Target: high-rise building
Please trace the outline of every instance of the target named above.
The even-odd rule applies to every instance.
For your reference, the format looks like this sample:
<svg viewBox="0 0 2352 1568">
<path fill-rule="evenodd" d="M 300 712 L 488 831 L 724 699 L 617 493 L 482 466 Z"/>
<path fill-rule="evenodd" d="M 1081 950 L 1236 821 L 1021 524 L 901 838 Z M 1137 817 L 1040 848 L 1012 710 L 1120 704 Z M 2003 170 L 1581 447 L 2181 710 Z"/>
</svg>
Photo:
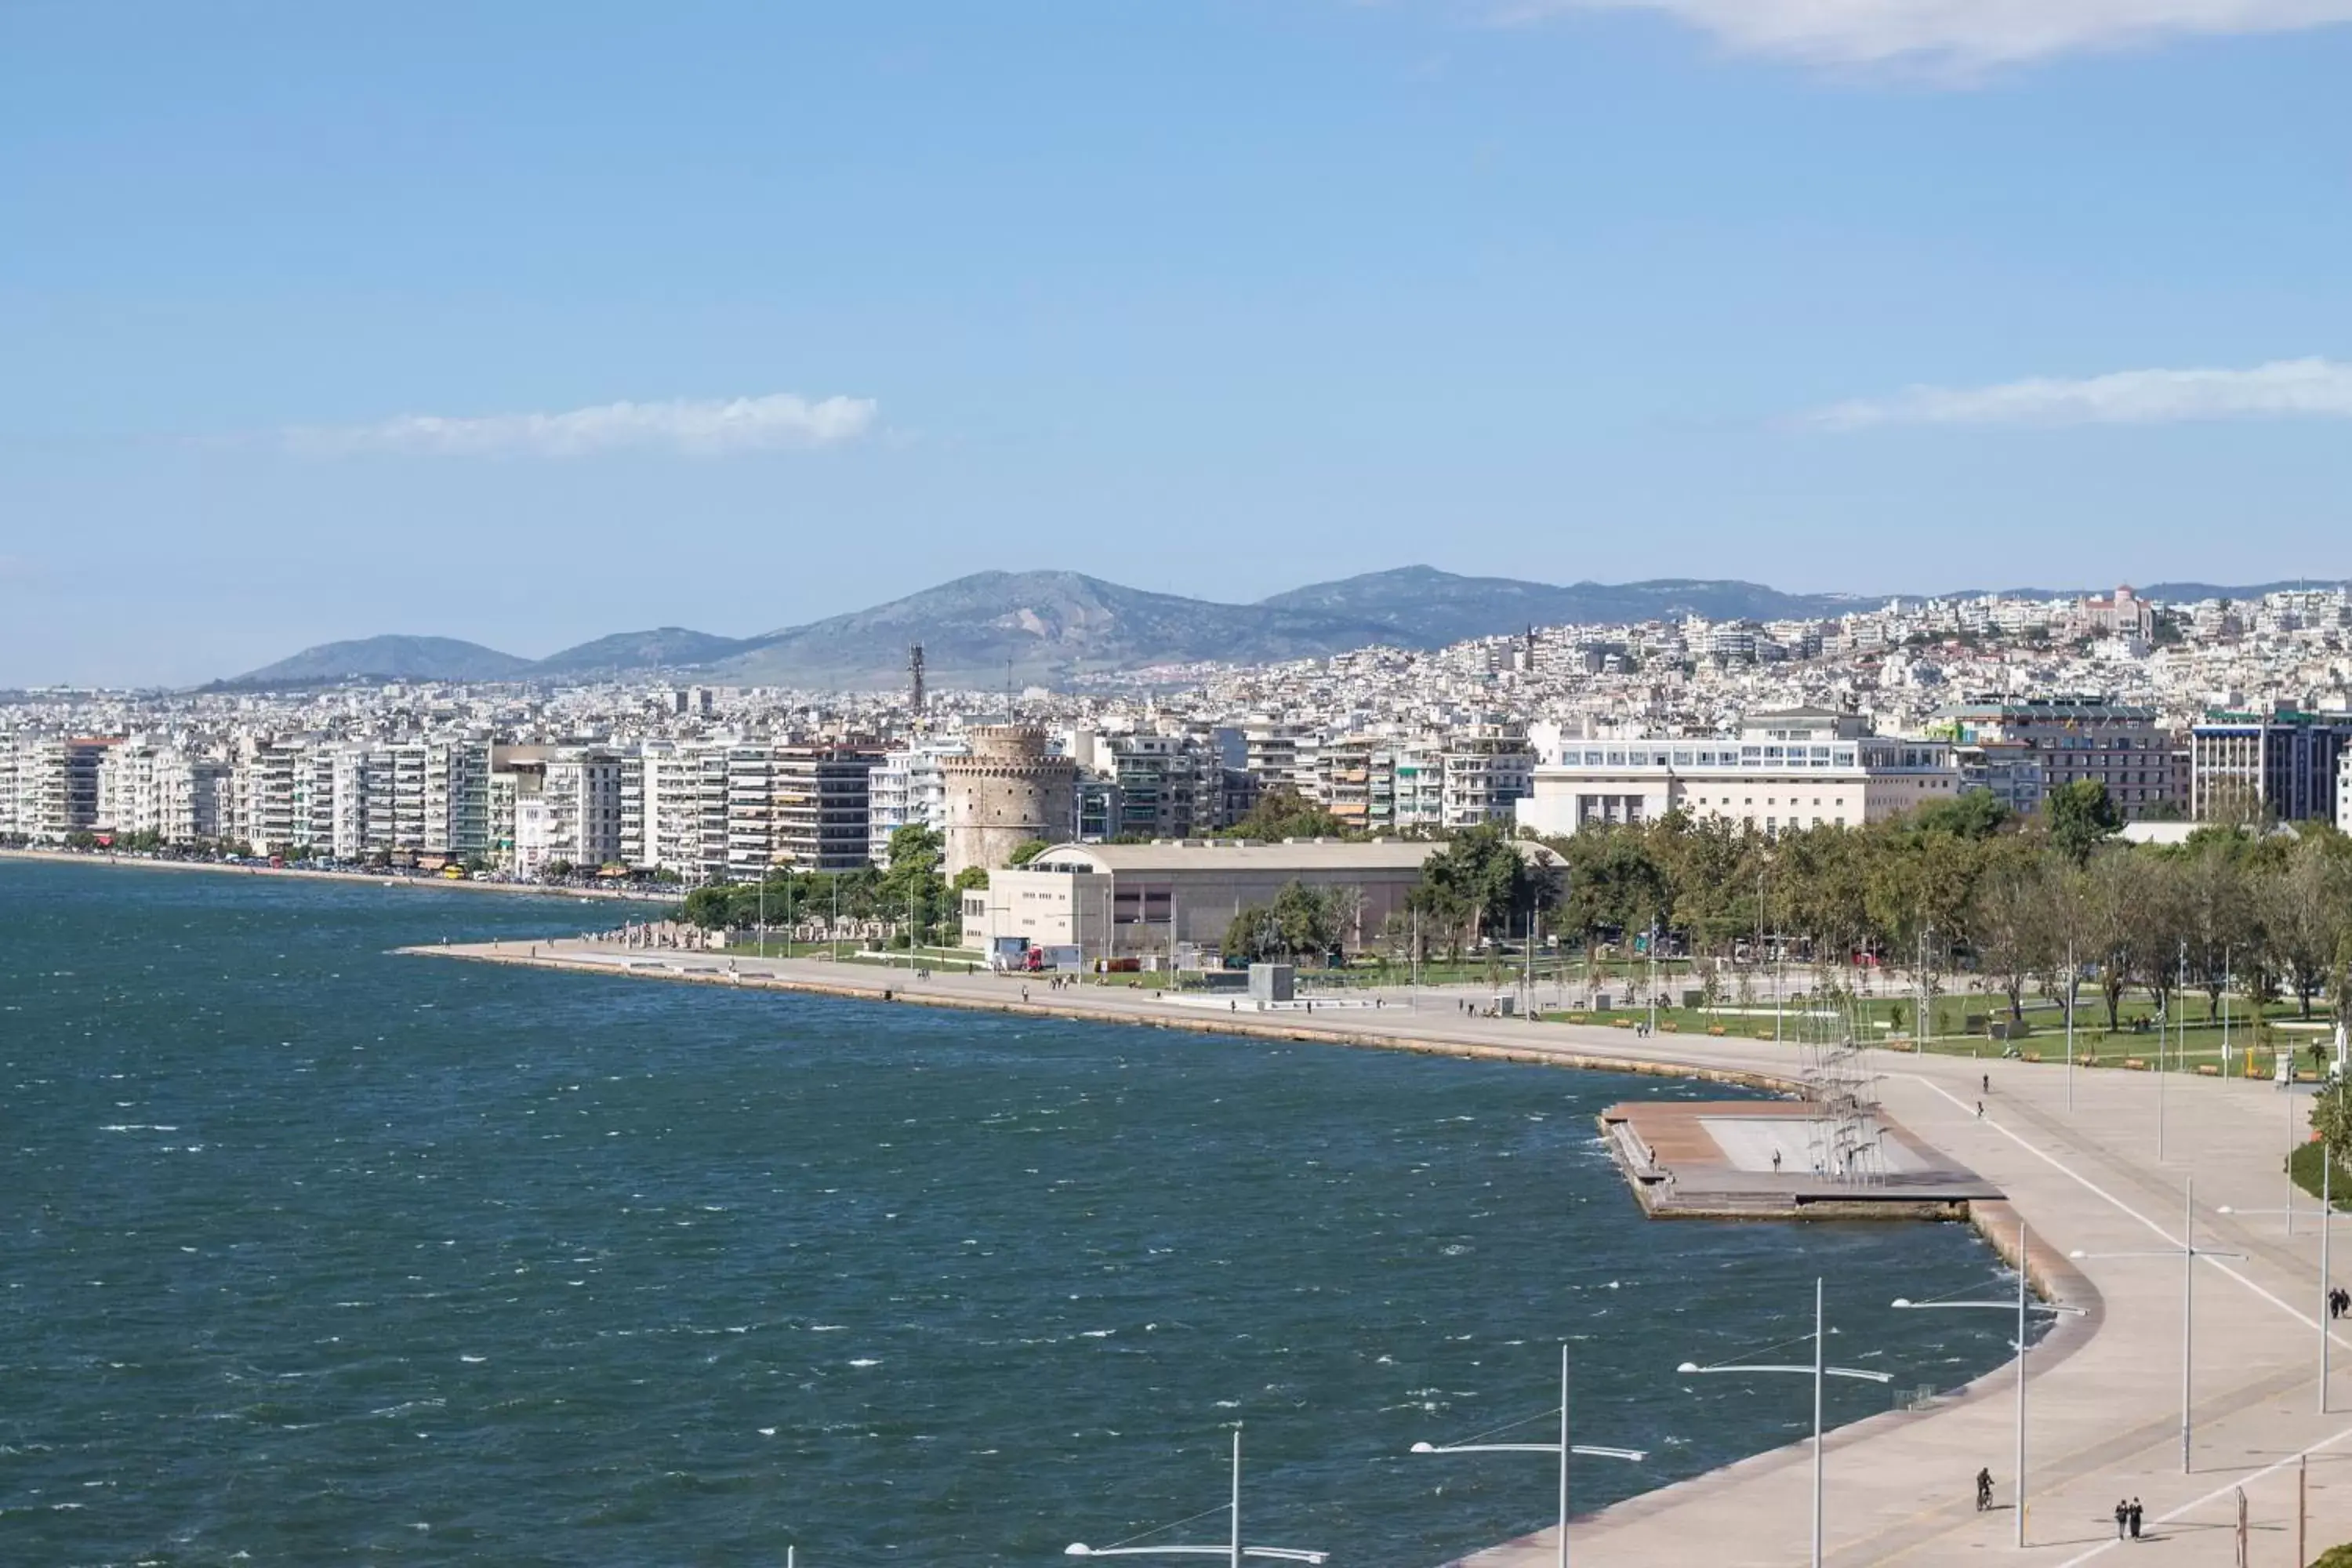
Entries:
<svg viewBox="0 0 2352 1568">
<path fill-rule="evenodd" d="M 870 826 L 870 776 L 882 753 L 867 747 L 798 745 L 774 750 L 774 831 L 777 854 L 784 862 L 801 869 L 833 872 L 856 869 L 869 863 Z"/>
<path fill-rule="evenodd" d="M 2318 713 L 2296 710 L 2283 704 L 2269 712 L 2210 712 L 2191 734 L 2192 816 L 2199 821 L 2226 820 L 2259 811 L 2282 821 L 2336 820 L 2339 772 L 2343 754 L 2352 741 L 2352 713 Z"/>
<path fill-rule="evenodd" d="M 2115 702 L 2104 697 L 2060 695 L 2043 698 L 1980 698 L 1955 705 L 1939 713 L 1937 727 L 1959 746 L 1970 787 L 1990 787 L 2022 814 L 2037 810 L 2045 793 L 2085 779 L 2102 784 L 2119 814 L 2127 821 L 2177 816 L 2188 801 L 2176 738 L 2161 728 L 2155 709 Z M 2032 766 L 2016 766 L 2018 747 L 2031 753 Z"/>
</svg>

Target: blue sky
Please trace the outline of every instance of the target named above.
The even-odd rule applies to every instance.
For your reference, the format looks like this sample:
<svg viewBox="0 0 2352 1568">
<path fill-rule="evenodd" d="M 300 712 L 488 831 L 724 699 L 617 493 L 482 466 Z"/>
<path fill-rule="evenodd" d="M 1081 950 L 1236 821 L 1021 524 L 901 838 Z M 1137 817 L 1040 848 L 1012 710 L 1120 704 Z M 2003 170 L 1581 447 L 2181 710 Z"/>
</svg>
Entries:
<svg viewBox="0 0 2352 1568">
<path fill-rule="evenodd" d="M 974 569 L 1045 564 L 1227 600 L 1407 562 L 1551 580 L 1724 574 L 1793 587 L 1915 592 L 1966 584 L 2352 575 L 2352 0 L 1133 0 L 1106 4 L 205 5 L 14 0 L 0 22 L 0 682 L 201 680 L 329 638 L 397 630 L 462 636 L 531 656 L 604 632 L 668 623 L 742 635 L 858 606 Z"/>
</svg>

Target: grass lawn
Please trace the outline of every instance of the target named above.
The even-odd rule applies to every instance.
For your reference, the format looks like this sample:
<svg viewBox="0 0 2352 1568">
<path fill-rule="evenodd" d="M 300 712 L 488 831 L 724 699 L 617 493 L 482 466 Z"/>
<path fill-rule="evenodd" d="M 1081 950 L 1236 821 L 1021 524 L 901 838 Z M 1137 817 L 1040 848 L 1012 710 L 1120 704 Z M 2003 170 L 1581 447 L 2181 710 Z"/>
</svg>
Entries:
<svg viewBox="0 0 2352 1568">
<path fill-rule="evenodd" d="M 2295 1148 L 2288 1157 L 2288 1169 L 2295 1184 L 2316 1198 L 2321 1189 L 2322 1155 L 2320 1144 L 2307 1142 Z M 2352 1166 L 2338 1159 L 2327 1177 L 2333 1209 L 2339 1212 L 2352 1208 Z"/>
</svg>

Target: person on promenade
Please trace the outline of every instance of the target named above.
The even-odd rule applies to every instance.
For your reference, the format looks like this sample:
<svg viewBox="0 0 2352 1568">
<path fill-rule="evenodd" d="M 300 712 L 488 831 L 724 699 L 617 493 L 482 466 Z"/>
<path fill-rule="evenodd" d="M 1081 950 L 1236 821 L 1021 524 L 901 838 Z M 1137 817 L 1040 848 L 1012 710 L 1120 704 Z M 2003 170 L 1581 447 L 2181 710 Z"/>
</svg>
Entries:
<svg viewBox="0 0 2352 1568">
<path fill-rule="evenodd" d="M 2130 1517 L 2130 1505 L 2126 1500 L 2119 1500 L 2115 1506 L 2114 1514 L 2118 1540 L 2126 1539 Z"/>
<path fill-rule="evenodd" d="M 2130 1503 L 2128 1510 L 2129 1538 L 2137 1542 L 2141 1537 L 2143 1509 L 2140 1500 L 2135 1497 Z"/>
<path fill-rule="evenodd" d="M 1993 1489 L 1993 1479 L 1989 1468 L 1980 1468 L 1975 1479 L 1977 1510 L 1987 1511 L 1991 1506 Z"/>
<path fill-rule="evenodd" d="M 1981 1076 L 1981 1093 L 1990 1096 L 1990 1080 L 1989 1074 Z"/>
</svg>

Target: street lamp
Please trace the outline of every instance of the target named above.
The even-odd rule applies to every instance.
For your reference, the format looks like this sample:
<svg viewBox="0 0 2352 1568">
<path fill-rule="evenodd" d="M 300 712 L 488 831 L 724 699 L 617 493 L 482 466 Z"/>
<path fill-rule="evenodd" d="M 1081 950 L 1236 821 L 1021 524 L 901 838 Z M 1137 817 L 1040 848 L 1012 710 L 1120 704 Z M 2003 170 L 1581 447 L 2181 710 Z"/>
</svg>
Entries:
<svg viewBox="0 0 2352 1568">
<path fill-rule="evenodd" d="M 1106 1547 L 1095 1547 L 1076 1542 L 1065 1548 L 1066 1556 L 1086 1558 L 1160 1555 L 1225 1556 L 1231 1568 L 1239 1568 L 1245 1558 L 1317 1564 L 1324 1563 L 1328 1554 L 1322 1552 L 1276 1547 L 1244 1547 L 1241 1519 L 1241 1431 L 1236 1426 L 1233 1437 L 1229 1542 L 1225 1545 L 1134 1545 L 1124 1542 Z M 1131 1542 L 1159 1531 L 1154 1530 L 1127 1540 Z"/>
<path fill-rule="evenodd" d="M 1891 1373 L 1825 1365 L 1824 1354 L 1823 1282 L 1817 1277 L 1814 1341 L 1815 1354 L 1811 1365 L 1728 1363 L 1701 1366 L 1685 1361 L 1675 1369 L 1683 1374 L 1761 1373 L 1811 1375 L 1813 1383 L 1812 1537 L 1811 1561 L 1814 1568 L 1821 1568 L 1823 1559 L 1823 1457 L 1822 1412 L 1824 1379 L 1834 1376 L 1884 1384 L 1891 1382 Z"/>
<path fill-rule="evenodd" d="M 2329 1258 L 2329 1242 L 2335 1215 L 2332 1202 L 2332 1175 L 2333 1155 L 2323 1141 L 2318 1283 L 2321 1298 L 2317 1317 L 2318 1344 L 2318 1412 L 2326 1414 L 2331 1337 L 2329 1302 L 2332 1280 Z M 2235 1209 L 2225 1205 L 2216 1211 L 2225 1215 L 2261 1213 L 2265 1211 Z M 2291 1205 L 2285 1212 L 2291 1217 L 2294 1211 Z"/>
<path fill-rule="evenodd" d="M 2028 1302 L 2026 1256 L 2027 1234 L 2022 1220 L 2019 1226 L 2016 1312 L 2017 1375 L 2015 1432 L 2015 1514 L 2014 1544 L 2022 1550 L 2026 1543 L 2026 1371 L 2025 1364 L 2027 1312 L 2032 1310 L 2055 1314 L 2084 1315 L 2085 1310 L 2044 1303 Z M 1898 1297 L 1890 1305 L 1896 1310 L 1984 1309 L 2008 1310 L 2011 1303 L 1993 1300 L 1916 1301 Z"/>
<path fill-rule="evenodd" d="M 1561 1345 L 1559 1433 L 1558 1443 L 1477 1442 L 1441 1445 L 1417 1441 L 1410 1450 L 1415 1454 L 1440 1454 L 1522 1452 L 1555 1454 L 1558 1458 L 1558 1568 L 1567 1568 L 1569 1558 L 1569 1458 L 1572 1455 L 1640 1462 L 1647 1458 L 1644 1450 L 1597 1446 L 1571 1445 L 1569 1436 L 1569 1355 L 1567 1344 Z"/>
<path fill-rule="evenodd" d="M 2199 1257 L 2242 1258 L 2244 1254 L 2199 1247 L 2193 1242 L 2193 1178 L 2184 1181 L 2184 1228 L 2181 1245 L 2168 1248 L 2115 1252 L 2071 1251 L 2069 1257 L 2076 1261 L 2179 1256 L 2183 1260 L 2183 1331 L 2181 1373 L 2181 1453 L 2184 1474 L 2190 1473 L 2193 1301 L 2194 1263 Z"/>
</svg>

